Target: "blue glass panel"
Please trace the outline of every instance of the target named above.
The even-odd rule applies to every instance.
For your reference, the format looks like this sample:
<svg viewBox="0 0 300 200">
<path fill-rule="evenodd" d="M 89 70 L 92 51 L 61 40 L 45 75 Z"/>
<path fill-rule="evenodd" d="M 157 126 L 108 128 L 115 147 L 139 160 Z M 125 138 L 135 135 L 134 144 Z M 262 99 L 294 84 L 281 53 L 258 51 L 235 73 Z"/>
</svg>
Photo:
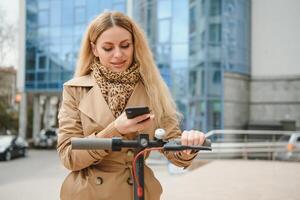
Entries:
<svg viewBox="0 0 300 200">
<path fill-rule="evenodd" d="M 52 71 L 48 73 L 49 77 L 49 82 L 50 82 L 54 83 L 52 82 L 56 83 L 54 82 L 59 82 L 61 78 L 60 75 L 62 73 L 58 72 L 54 72 L 56 71 L 52 72 Z"/>
<path fill-rule="evenodd" d="M 42 82 L 46 81 L 47 80 L 45 72 L 38 72 L 37 75 L 37 81 Z"/>
<path fill-rule="evenodd" d="M 171 38 L 169 37 L 171 37 L 170 32 L 170 20 L 161 20 L 157 23 L 159 23 L 159 34 L 158 38 L 159 43 L 163 43 L 170 42 Z"/>
<path fill-rule="evenodd" d="M 188 1 L 173 1 L 173 10 L 172 27 L 172 42 L 187 43 L 188 41 L 188 27 L 189 23 L 188 6 Z"/>
<path fill-rule="evenodd" d="M 196 7 L 194 6 L 190 8 L 189 17 L 189 33 L 192 33 L 196 31 L 196 22 L 197 18 Z"/>
<path fill-rule="evenodd" d="M 101 12 L 106 9 L 108 10 L 112 10 L 112 5 L 113 1 L 101 0 L 100 1 L 99 12 Z"/>
<path fill-rule="evenodd" d="M 26 72 L 26 82 L 34 81 L 35 79 L 35 73 L 33 72 L 30 73 Z"/>
<path fill-rule="evenodd" d="M 75 23 L 77 24 L 81 24 L 85 22 L 85 16 L 86 18 L 85 13 L 85 9 L 82 7 L 76 7 L 75 10 Z"/>
<path fill-rule="evenodd" d="M 51 28 L 50 29 L 49 35 L 50 41 L 50 45 L 56 45 L 60 44 L 61 40 L 60 41 L 61 35 L 60 33 L 61 29 L 60 27 L 53 27 Z"/>
<path fill-rule="evenodd" d="M 62 25 L 73 25 L 74 21 L 74 2 L 72 1 L 66 0 L 62 0 Z"/>
<path fill-rule="evenodd" d="M 173 44 L 172 47 L 172 60 L 187 60 L 188 58 L 188 44 L 186 43 L 182 43 L 184 44 Z"/>
<path fill-rule="evenodd" d="M 34 82 L 32 82 L 26 81 L 25 87 L 27 88 L 25 89 L 33 89 L 34 87 Z"/>
<path fill-rule="evenodd" d="M 75 6 L 84 6 L 86 4 L 86 0 L 75 0 Z M 89 1 L 89 3 L 90 3 L 90 2 Z"/>
<path fill-rule="evenodd" d="M 172 7 L 171 0 L 159 0 L 161 1 L 157 1 L 158 5 L 158 19 L 166 18 L 171 17 L 172 11 Z"/>
<path fill-rule="evenodd" d="M 45 83 L 37 82 L 37 89 L 47 89 L 47 83 Z"/>
<path fill-rule="evenodd" d="M 113 4 L 113 8 L 111 9 L 125 13 L 126 11 L 126 7 L 124 3 L 119 3 L 117 4 Z"/>
<path fill-rule="evenodd" d="M 99 10 L 101 6 L 100 5 L 100 1 L 98 0 L 89 0 L 88 4 L 86 5 L 87 21 L 89 22 L 96 16 L 101 13 L 100 12 Z"/>
<path fill-rule="evenodd" d="M 210 0 L 210 11 L 209 9 L 210 16 L 217 16 L 221 14 L 221 0 Z"/>
<path fill-rule="evenodd" d="M 38 20 L 39 26 L 45 26 L 49 24 L 49 14 L 48 10 L 41 10 L 40 12 L 39 10 L 38 16 Z"/>
<path fill-rule="evenodd" d="M 60 0 L 53 0 L 51 1 L 50 14 L 50 25 L 53 26 L 60 26 L 61 24 L 61 19 L 62 21 L 61 17 L 62 13 L 61 2 Z"/>
<path fill-rule="evenodd" d="M 35 2 L 39 3 L 38 4 L 38 8 L 41 10 L 44 9 L 48 9 L 49 7 L 49 0 L 39 0 Z"/>
<path fill-rule="evenodd" d="M 64 82 L 72 78 L 77 55 L 83 34 L 86 29 L 86 20 L 96 16 L 97 15 L 106 8 L 110 9 L 114 8 L 121 11 L 125 11 L 126 2 L 122 0 L 113 1 L 101 0 L 88 0 L 26 0 L 26 30 L 26 72 L 25 83 L 26 91 L 61 91 L 63 82 Z"/>
</svg>

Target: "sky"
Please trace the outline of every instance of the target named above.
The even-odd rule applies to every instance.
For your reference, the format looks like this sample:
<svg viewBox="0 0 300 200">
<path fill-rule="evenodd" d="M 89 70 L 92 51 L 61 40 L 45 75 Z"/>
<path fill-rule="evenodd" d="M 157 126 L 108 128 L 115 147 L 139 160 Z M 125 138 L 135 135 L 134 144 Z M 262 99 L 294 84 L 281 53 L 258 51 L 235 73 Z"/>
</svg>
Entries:
<svg viewBox="0 0 300 200">
<path fill-rule="evenodd" d="M 19 19 L 18 20 L 19 14 L 19 0 L 0 0 L 0 7 L 4 10 L 6 15 L 6 19 L 7 23 L 12 24 L 13 24 L 17 27 L 18 27 L 18 23 Z M 18 48 L 18 32 L 12 34 L 16 34 L 16 41 L 14 47 L 13 46 L 14 51 L 11 51 L 7 57 L 4 61 L 0 61 L 0 65 L 7 66 L 13 66 L 16 68 L 17 68 L 18 60 L 18 51 L 16 51 Z"/>
</svg>

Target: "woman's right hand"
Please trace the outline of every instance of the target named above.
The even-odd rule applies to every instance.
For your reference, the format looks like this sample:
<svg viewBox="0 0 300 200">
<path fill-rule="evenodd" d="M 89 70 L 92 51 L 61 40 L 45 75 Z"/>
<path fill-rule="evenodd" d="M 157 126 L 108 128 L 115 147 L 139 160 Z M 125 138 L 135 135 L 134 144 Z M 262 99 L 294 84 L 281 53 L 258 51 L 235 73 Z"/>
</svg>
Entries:
<svg viewBox="0 0 300 200">
<path fill-rule="evenodd" d="M 152 125 L 153 122 L 154 124 L 154 115 L 152 114 L 146 114 L 136 117 L 132 119 L 128 119 L 124 111 L 114 122 L 114 125 L 117 130 L 123 135 L 125 135 L 134 132 L 141 132 L 143 131 Z"/>
</svg>

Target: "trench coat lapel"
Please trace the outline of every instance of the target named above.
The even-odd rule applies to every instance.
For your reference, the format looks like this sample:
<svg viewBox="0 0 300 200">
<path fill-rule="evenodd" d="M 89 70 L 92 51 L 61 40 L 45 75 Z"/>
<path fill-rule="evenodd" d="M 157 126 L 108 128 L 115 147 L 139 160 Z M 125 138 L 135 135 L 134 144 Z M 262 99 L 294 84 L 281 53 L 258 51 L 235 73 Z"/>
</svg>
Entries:
<svg viewBox="0 0 300 200">
<path fill-rule="evenodd" d="M 147 99 L 147 95 L 143 84 L 141 81 L 139 81 L 136 86 L 134 90 L 127 103 L 126 107 L 137 106 L 149 106 L 149 103 Z"/>
<path fill-rule="evenodd" d="M 95 84 L 81 101 L 79 105 L 79 110 L 86 115 L 92 119 L 97 123 L 103 127 L 105 127 L 115 119 L 104 98 L 102 94 L 101 90 L 97 84 Z"/>
<path fill-rule="evenodd" d="M 90 74 L 89 77 L 88 75 L 89 80 L 86 80 L 85 83 L 80 83 L 80 81 L 72 85 L 83 86 L 90 86 L 91 88 L 87 93 L 80 101 L 79 106 L 79 110 L 90 118 L 94 120 L 95 122 L 103 127 L 105 127 L 115 120 L 115 118 L 108 106 L 103 96 L 100 88 L 94 79 Z M 135 106 L 149 106 L 149 103 L 147 101 L 147 96 L 143 85 L 141 81 L 136 85 L 132 94 L 127 103 L 126 107 Z M 89 85 L 83 85 L 87 83 L 87 82 L 92 83 Z"/>
</svg>

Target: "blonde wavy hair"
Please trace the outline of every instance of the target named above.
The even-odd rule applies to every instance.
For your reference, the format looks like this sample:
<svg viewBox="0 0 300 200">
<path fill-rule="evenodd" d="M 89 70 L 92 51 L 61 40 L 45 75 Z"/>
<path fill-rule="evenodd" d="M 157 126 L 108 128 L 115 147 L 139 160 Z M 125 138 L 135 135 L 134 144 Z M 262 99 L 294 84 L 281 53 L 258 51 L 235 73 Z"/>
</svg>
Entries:
<svg viewBox="0 0 300 200">
<path fill-rule="evenodd" d="M 154 61 L 153 56 L 144 33 L 142 29 L 130 18 L 122 13 L 118 12 L 104 12 L 94 19 L 89 25 L 82 41 L 76 68 L 75 73 L 75 77 L 83 76 L 90 73 L 90 66 L 94 61 L 95 57 L 92 51 L 91 42 L 95 44 L 98 37 L 106 30 L 114 26 L 118 26 L 124 28 L 132 34 L 134 46 L 134 56 L 133 60 L 139 64 L 141 77 L 145 87 L 148 96 L 150 100 L 150 105 L 155 115 L 155 120 L 158 125 L 161 126 L 164 118 L 179 120 L 181 116 L 179 112 L 177 112 L 176 105 L 171 95 L 167 86 L 162 78 L 158 69 Z"/>
</svg>

